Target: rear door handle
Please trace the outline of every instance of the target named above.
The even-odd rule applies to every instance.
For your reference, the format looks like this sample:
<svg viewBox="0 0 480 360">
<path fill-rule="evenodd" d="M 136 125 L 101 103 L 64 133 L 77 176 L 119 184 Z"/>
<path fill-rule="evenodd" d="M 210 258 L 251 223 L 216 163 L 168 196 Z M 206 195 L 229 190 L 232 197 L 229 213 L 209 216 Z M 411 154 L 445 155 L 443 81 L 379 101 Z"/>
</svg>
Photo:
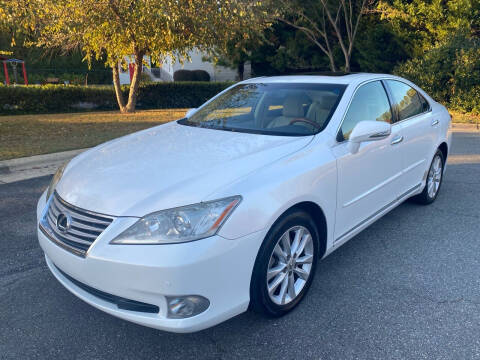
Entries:
<svg viewBox="0 0 480 360">
<path fill-rule="evenodd" d="M 432 120 L 431 125 L 433 126 L 437 126 L 435 125 L 439 124 L 439 120 L 437 119 L 433 119 L 435 120 Z"/>
<path fill-rule="evenodd" d="M 391 145 L 394 145 L 402 142 L 403 140 L 403 136 L 397 136 L 392 140 Z"/>
</svg>

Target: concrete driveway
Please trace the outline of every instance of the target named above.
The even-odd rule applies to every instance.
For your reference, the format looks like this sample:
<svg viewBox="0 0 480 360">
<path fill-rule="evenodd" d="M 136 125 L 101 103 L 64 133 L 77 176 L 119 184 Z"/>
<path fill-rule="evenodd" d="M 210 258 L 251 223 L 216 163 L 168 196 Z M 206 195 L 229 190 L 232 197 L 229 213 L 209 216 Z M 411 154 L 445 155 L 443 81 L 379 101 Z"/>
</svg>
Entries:
<svg viewBox="0 0 480 360">
<path fill-rule="evenodd" d="M 208 330 L 186 335 L 171 334 L 131 324 L 102 313 L 73 296 L 56 281 L 47 269 L 35 235 L 35 206 L 37 198 L 48 184 L 50 176 L 0 185 L 0 359 L 62 358 L 89 359 L 99 358 L 132 359 L 246 358 L 297 359 L 303 358 L 328 359 L 480 359 L 480 132 L 456 132 L 454 136 L 453 156 L 439 197 L 433 205 L 425 207 L 407 202 L 367 229 L 319 264 L 315 280 L 307 297 L 295 311 L 280 319 L 267 319 L 246 313 Z"/>
</svg>

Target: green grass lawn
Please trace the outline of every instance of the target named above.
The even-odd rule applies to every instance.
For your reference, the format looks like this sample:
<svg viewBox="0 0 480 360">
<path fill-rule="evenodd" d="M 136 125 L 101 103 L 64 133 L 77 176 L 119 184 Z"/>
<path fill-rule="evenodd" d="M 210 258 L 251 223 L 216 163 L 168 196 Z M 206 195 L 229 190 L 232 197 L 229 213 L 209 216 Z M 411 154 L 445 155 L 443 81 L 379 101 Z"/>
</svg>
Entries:
<svg viewBox="0 0 480 360">
<path fill-rule="evenodd" d="M 170 109 L 163 110 L 139 111 L 133 114 L 121 114 L 117 112 L 95 112 L 63 114 L 29 115 L 9 116 L 0 116 L 0 160 L 57 152 L 94 146 L 111 139 L 130 133 L 183 117 L 187 109 Z M 480 116 L 462 114 L 451 111 L 454 123 L 480 123 Z"/>
<path fill-rule="evenodd" d="M 139 111 L 133 114 L 121 114 L 117 112 L 96 112 L 65 114 L 26 115 L 12 116 L 0 116 L 0 160 L 57 152 L 94 146 L 111 139 L 130 133 L 183 117 L 187 109 L 170 109 L 163 110 Z"/>
<path fill-rule="evenodd" d="M 449 111 L 449 112 L 452 116 L 452 121 L 455 123 L 479 124 L 480 124 L 480 114 L 475 115 L 471 114 L 465 114 L 458 112 L 450 110 Z"/>
</svg>

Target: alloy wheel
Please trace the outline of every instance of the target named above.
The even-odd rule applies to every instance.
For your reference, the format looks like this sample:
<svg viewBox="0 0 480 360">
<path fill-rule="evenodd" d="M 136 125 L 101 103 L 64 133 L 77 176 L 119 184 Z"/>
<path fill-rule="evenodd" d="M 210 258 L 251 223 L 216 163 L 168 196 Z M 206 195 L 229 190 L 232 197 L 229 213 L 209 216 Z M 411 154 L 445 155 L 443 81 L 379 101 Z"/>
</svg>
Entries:
<svg viewBox="0 0 480 360">
<path fill-rule="evenodd" d="M 311 275 L 312 265 L 314 257 L 314 249 L 312 236 L 310 232 L 306 227 L 300 226 L 294 226 L 287 230 L 278 240 L 274 248 L 269 261 L 266 278 L 268 295 L 273 302 L 278 305 L 286 305 L 296 299 L 301 292 Z"/>
<path fill-rule="evenodd" d="M 428 174 L 427 182 L 427 186 L 428 196 L 433 199 L 436 195 L 439 189 L 443 172 L 443 166 L 441 157 L 438 155 L 436 155 L 433 161 Z"/>
</svg>

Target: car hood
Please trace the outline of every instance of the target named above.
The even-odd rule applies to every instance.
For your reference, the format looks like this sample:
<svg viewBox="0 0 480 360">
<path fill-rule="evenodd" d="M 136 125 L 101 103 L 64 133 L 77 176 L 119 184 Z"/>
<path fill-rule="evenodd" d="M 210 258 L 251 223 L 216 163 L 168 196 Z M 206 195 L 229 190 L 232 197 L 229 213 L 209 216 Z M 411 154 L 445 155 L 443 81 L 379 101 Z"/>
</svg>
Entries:
<svg viewBox="0 0 480 360">
<path fill-rule="evenodd" d="M 216 190 L 268 164 L 297 151 L 309 143 L 313 137 L 292 137 L 261 135 L 217 130 L 182 125 L 172 122 L 132 134 L 106 143 L 91 149 L 75 157 L 67 166 L 56 190 L 64 200 L 80 208 L 114 216 L 142 216 L 155 211 L 205 201 Z"/>
</svg>

